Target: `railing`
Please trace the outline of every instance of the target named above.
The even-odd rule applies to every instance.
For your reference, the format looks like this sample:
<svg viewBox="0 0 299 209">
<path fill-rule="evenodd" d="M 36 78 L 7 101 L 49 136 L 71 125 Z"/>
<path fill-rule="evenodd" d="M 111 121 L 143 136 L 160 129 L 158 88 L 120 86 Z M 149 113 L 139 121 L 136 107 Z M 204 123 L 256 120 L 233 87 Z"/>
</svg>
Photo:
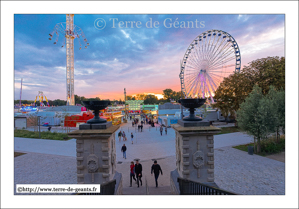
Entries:
<svg viewBox="0 0 299 209">
<path fill-rule="evenodd" d="M 114 195 L 115 191 L 116 179 L 113 180 L 103 184 L 101 184 L 100 189 L 100 193 L 77 193 L 77 195 Z"/>
<path fill-rule="evenodd" d="M 178 177 L 179 187 L 180 191 L 180 195 L 237 195 L 234 193 L 219 189 L 209 186 L 196 182 L 185 179 Z"/>
</svg>

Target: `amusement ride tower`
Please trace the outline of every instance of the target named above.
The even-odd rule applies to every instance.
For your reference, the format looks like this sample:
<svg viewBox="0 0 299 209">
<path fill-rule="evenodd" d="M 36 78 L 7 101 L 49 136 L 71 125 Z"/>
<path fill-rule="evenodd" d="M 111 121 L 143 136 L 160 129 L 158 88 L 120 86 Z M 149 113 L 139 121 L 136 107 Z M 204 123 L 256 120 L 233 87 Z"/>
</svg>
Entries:
<svg viewBox="0 0 299 209">
<path fill-rule="evenodd" d="M 78 38 L 79 43 L 80 47 L 79 49 L 80 51 L 81 47 L 80 37 L 82 37 L 84 42 L 85 48 L 89 45 L 82 30 L 78 26 L 74 25 L 74 14 L 67 14 L 66 17 L 66 22 L 64 23 L 57 23 L 54 28 L 53 33 L 49 34 L 50 36 L 49 40 L 52 40 L 53 36 L 56 35 L 56 39 L 54 43 L 54 44 L 58 44 L 58 40 L 59 34 L 61 34 L 65 37 L 63 45 L 60 47 L 64 47 L 66 43 L 66 82 L 67 98 L 66 96 L 67 101 L 67 105 L 75 105 L 74 92 L 74 38 Z"/>
</svg>

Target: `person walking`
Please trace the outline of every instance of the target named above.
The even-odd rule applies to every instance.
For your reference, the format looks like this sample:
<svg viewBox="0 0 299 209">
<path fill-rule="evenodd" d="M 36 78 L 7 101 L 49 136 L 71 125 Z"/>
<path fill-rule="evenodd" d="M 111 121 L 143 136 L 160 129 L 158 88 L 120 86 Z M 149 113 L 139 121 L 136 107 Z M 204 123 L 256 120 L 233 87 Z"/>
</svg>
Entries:
<svg viewBox="0 0 299 209">
<path fill-rule="evenodd" d="M 134 121 L 132 121 L 132 127 L 134 127 Z"/>
<path fill-rule="evenodd" d="M 120 130 L 118 134 L 119 140 L 119 142 L 121 142 L 122 132 Z"/>
<path fill-rule="evenodd" d="M 162 124 L 160 127 L 160 132 L 162 137 L 163 129 Z"/>
<path fill-rule="evenodd" d="M 123 158 L 127 159 L 126 158 L 126 152 L 127 148 L 124 143 L 121 149 L 121 152 L 123 152 Z"/>
<path fill-rule="evenodd" d="M 167 136 L 167 127 L 165 127 L 165 133 Z"/>
<path fill-rule="evenodd" d="M 124 130 L 122 134 L 123 137 L 123 141 L 126 141 L 126 136 Z"/>
<path fill-rule="evenodd" d="M 163 175 L 162 170 L 159 164 L 158 165 L 156 160 L 155 159 L 154 163 L 151 168 L 151 174 L 152 176 L 154 172 L 155 178 L 156 187 L 158 187 L 158 178 L 161 171 L 161 175 Z"/>
<path fill-rule="evenodd" d="M 133 137 L 134 137 L 132 132 L 131 135 L 131 141 L 133 145 Z"/>
<path fill-rule="evenodd" d="M 130 167 L 130 187 L 132 187 L 132 177 L 135 181 L 136 183 L 135 172 L 135 166 L 133 161 L 132 160 Z"/>
<path fill-rule="evenodd" d="M 141 129 L 141 133 L 143 128 L 143 127 L 142 123 L 140 127 Z"/>
<path fill-rule="evenodd" d="M 135 172 L 137 180 L 137 185 L 139 188 L 139 180 L 141 184 L 142 187 L 142 179 L 141 181 L 142 175 L 142 166 L 139 162 L 139 160 L 136 160 L 135 168 Z"/>
</svg>

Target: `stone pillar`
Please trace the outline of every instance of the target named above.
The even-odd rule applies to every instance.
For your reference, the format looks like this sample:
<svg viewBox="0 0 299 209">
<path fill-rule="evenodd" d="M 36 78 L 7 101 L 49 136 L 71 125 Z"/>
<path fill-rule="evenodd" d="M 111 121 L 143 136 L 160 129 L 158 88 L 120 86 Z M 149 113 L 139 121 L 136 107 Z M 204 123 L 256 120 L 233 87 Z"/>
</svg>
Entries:
<svg viewBox="0 0 299 209">
<path fill-rule="evenodd" d="M 116 172 L 116 158 L 115 137 L 115 133 L 119 126 L 108 126 L 101 127 L 105 129 L 95 129 L 100 127 L 98 124 L 82 124 L 80 129 L 85 129 L 87 130 L 77 130 L 67 134 L 71 137 L 76 138 L 77 165 L 77 184 L 101 184 L 109 181 L 113 179 Z M 87 129 L 88 127 L 91 129 Z"/>
<path fill-rule="evenodd" d="M 176 133 L 176 163 L 178 175 L 183 178 L 197 182 L 203 183 L 212 186 L 217 186 L 214 182 L 214 134 L 219 133 L 221 129 L 209 125 L 209 122 L 202 121 L 200 122 L 192 122 L 178 121 L 178 124 L 171 125 Z"/>
</svg>

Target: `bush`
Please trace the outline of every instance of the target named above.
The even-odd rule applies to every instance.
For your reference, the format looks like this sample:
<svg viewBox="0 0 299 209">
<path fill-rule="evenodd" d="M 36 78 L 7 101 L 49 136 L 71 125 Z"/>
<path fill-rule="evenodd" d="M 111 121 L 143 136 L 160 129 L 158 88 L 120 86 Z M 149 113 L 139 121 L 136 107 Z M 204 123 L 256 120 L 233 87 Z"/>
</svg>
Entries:
<svg viewBox="0 0 299 209">
<path fill-rule="evenodd" d="M 262 153 L 267 155 L 270 154 L 277 153 L 281 152 L 285 150 L 285 136 L 281 136 L 279 141 L 277 144 L 276 139 L 276 137 L 271 137 L 267 139 L 261 141 L 261 151 Z"/>
<path fill-rule="evenodd" d="M 285 137 L 283 134 L 281 137 L 280 135 L 280 140 L 277 144 L 276 140 L 276 136 L 270 137 L 267 139 L 261 141 L 261 153 L 256 153 L 259 155 L 263 156 L 279 153 L 285 150 Z M 254 143 L 249 143 L 251 144 L 246 144 L 232 147 L 243 151 L 248 151 L 248 146 L 254 146 Z"/>
<path fill-rule="evenodd" d="M 45 131 L 42 131 L 41 134 L 40 138 L 42 139 L 59 140 L 72 139 L 65 133 L 61 133 Z M 26 130 L 16 130 L 14 131 L 14 135 L 15 137 L 32 138 L 39 138 L 39 132 L 35 132 Z"/>
</svg>

